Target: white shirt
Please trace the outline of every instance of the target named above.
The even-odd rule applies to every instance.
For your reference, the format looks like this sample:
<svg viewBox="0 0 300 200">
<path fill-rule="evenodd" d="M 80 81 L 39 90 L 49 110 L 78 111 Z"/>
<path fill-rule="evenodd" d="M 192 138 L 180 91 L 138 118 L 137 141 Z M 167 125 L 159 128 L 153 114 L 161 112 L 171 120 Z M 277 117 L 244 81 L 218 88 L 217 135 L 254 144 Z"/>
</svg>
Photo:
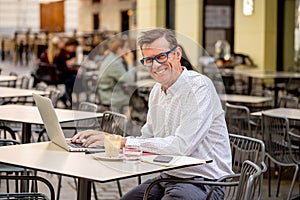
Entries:
<svg viewBox="0 0 300 200">
<path fill-rule="evenodd" d="M 220 100 L 211 80 L 207 77 L 196 72 L 185 69 L 175 83 L 167 89 L 166 93 L 161 90 L 161 84 L 156 83 L 151 92 L 149 98 L 149 110 L 147 116 L 147 121 L 141 130 L 142 136 L 138 138 L 128 138 L 125 144 L 139 144 L 144 151 L 160 154 L 184 155 L 195 157 L 202 159 L 213 159 L 212 163 L 165 172 L 170 175 L 184 178 L 201 176 L 212 179 L 217 179 L 224 175 L 232 174 L 231 166 L 231 154 L 228 134 L 223 111 Z"/>
</svg>

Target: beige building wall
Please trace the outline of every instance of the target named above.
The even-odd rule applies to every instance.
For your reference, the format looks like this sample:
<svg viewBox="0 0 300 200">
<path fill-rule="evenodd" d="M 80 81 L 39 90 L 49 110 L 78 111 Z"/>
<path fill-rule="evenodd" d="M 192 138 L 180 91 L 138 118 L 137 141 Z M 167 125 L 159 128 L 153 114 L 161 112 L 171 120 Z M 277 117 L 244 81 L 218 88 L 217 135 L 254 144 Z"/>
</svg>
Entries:
<svg viewBox="0 0 300 200">
<path fill-rule="evenodd" d="M 158 27 L 164 27 L 165 25 L 165 1 L 153 0 L 137 0 L 137 29 L 144 29 Z"/>
<path fill-rule="evenodd" d="M 28 30 L 26 29 L 30 28 L 33 30 L 39 29 L 40 24 L 39 15 L 40 17 L 39 10 L 39 5 L 38 1 L 34 0 L 25 0 L 21 1 L 17 0 L 1 0 L 0 3 L 0 34 L 3 35 L 8 34 L 12 34 L 16 30 Z"/>
<path fill-rule="evenodd" d="M 284 19 L 284 35 L 283 42 L 284 40 L 283 51 L 283 69 L 286 70 L 290 70 L 291 66 L 294 66 L 295 64 L 294 58 L 295 56 L 294 42 L 295 42 L 295 20 L 291 20 L 295 18 L 295 0 L 285 0 L 285 4 Z"/>
<path fill-rule="evenodd" d="M 276 70 L 276 58 L 277 40 L 276 42 L 277 34 L 277 2 L 272 0 L 266 0 L 254 1 L 254 11 L 253 15 L 247 16 L 243 15 L 242 10 L 242 1 L 236 0 L 235 3 L 235 18 L 234 49 L 236 53 L 243 53 L 248 55 L 252 58 L 259 69 L 264 70 Z"/>
<path fill-rule="evenodd" d="M 179 43 L 183 46 L 189 58 L 194 65 L 198 65 L 199 58 L 202 41 L 202 14 L 203 0 L 176 0 L 175 21 L 175 29 Z M 137 28 L 140 29 L 148 28 L 165 27 L 165 1 L 157 0 L 137 0 Z"/>
<path fill-rule="evenodd" d="M 13 34 L 17 30 L 27 30 L 29 27 L 33 31 L 40 30 L 40 3 L 43 1 L 31 0 L 0 0 L 0 34 L 2 35 L 9 34 Z M 65 32 L 72 31 L 78 27 L 78 0 L 65 0 L 64 10 L 65 18 Z"/>
<path fill-rule="evenodd" d="M 176 0 L 175 28 L 177 33 L 177 37 L 180 43 L 183 47 L 187 55 L 191 62 L 194 66 L 198 66 L 199 59 L 201 52 L 202 48 L 203 29 L 202 31 L 203 23 L 203 0 Z"/>
<path fill-rule="evenodd" d="M 79 19 L 78 17 L 79 25 L 79 31 L 84 32 L 93 31 L 93 15 L 95 14 L 99 14 L 100 26 L 100 31 L 108 30 L 111 31 L 115 31 L 120 32 L 121 30 L 121 12 L 127 10 L 132 9 L 132 5 L 133 5 L 131 0 L 122 0 L 124 1 L 116 0 L 102 0 L 101 3 L 94 3 L 93 5 L 92 1 L 80 0 Z"/>
</svg>

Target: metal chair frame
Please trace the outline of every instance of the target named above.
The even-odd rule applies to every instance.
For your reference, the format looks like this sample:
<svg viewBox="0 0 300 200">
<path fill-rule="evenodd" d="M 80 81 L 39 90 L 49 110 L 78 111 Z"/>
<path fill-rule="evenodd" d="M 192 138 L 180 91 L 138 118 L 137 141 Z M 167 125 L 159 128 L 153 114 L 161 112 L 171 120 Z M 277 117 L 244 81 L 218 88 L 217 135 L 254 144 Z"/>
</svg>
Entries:
<svg viewBox="0 0 300 200">
<path fill-rule="evenodd" d="M 148 199 L 149 192 L 151 191 L 152 187 L 161 182 L 172 182 L 179 183 L 177 182 L 186 183 L 197 185 L 209 185 L 213 187 L 217 186 L 232 187 L 237 187 L 236 192 L 236 194 L 235 198 L 231 198 L 229 199 L 244 200 L 253 200 L 256 193 L 256 189 L 261 183 L 261 177 L 263 172 L 258 165 L 248 160 L 245 160 L 241 168 L 241 174 L 239 175 L 234 175 L 229 179 L 232 179 L 238 176 L 239 176 L 239 181 L 231 181 L 227 182 L 217 181 L 198 181 L 182 179 L 173 179 L 169 178 L 163 179 L 159 179 L 152 182 L 145 191 L 143 199 L 146 200 Z M 209 194 L 206 199 L 210 199 L 210 194 Z"/>
<path fill-rule="evenodd" d="M 8 181 L 10 180 L 21 181 L 22 183 L 26 183 L 25 188 L 22 189 L 25 191 L 8 192 L 4 193 L 0 193 L 0 199 L 9 199 L 14 200 L 21 199 L 50 200 L 55 200 L 55 194 L 54 189 L 51 183 L 46 179 L 42 177 L 38 176 L 25 176 L 27 175 L 20 176 L 8 175 L 10 176 L 0 175 L 0 180 L 4 180 Z M 37 183 L 40 183 L 46 186 L 46 187 L 49 191 L 49 196 L 45 193 L 38 192 L 38 188 Z M 32 185 L 30 190 L 29 188 L 29 183 L 32 182 Z"/>
<path fill-rule="evenodd" d="M 256 135 L 256 131 L 257 125 L 254 121 L 250 119 L 250 111 L 248 107 L 240 105 L 234 105 L 227 103 L 224 105 L 226 106 L 225 117 L 226 122 L 227 126 L 229 132 L 232 133 L 243 135 L 251 137 L 255 137 Z"/>
<path fill-rule="evenodd" d="M 216 181 L 194 181 L 183 179 L 178 178 L 166 179 L 159 179 L 150 184 L 145 192 L 144 199 L 147 199 L 148 194 L 152 187 L 156 184 L 162 182 L 176 182 L 189 183 L 199 185 L 208 185 L 212 186 L 210 192 L 208 192 L 207 199 L 210 199 L 215 186 L 226 186 L 226 199 L 247 199 L 246 197 L 241 198 L 241 194 L 239 194 L 239 190 L 238 185 L 244 183 L 244 179 L 242 179 L 243 168 L 243 164 L 246 160 L 250 160 L 257 165 L 260 169 L 260 176 L 259 181 L 255 185 L 256 190 L 255 191 L 255 195 L 251 193 L 251 200 L 255 197 L 260 200 L 262 195 L 263 177 L 262 175 L 267 169 L 264 161 L 265 157 L 265 146 L 263 142 L 258 139 L 240 135 L 233 134 L 229 134 L 230 143 L 232 155 L 232 168 L 235 173 L 234 175 L 229 175 L 222 177 Z M 245 193 L 244 188 L 242 193 Z"/>
<path fill-rule="evenodd" d="M 266 146 L 266 155 L 269 161 L 268 164 L 270 167 L 270 159 L 274 163 L 280 166 L 278 179 L 276 196 L 278 197 L 280 187 L 280 183 L 282 172 L 282 167 L 295 167 L 294 175 L 292 181 L 288 195 L 287 199 L 291 199 L 294 186 L 297 176 L 299 168 L 299 157 L 297 158 L 296 156 L 299 152 L 299 143 L 296 145 L 292 145 L 291 140 L 291 135 L 299 140 L 300 136 L 297 136 L 290 131 L 288 118 L 284 117 L 274 116 L 262 113 L 262 124 L 263 140 Z M 268 178 L 268 192 L 270 197 L 271 189 L 271 174 L 269 169 Z M 294 153 L 296 150 L 297 154 Z"/>
</svg>

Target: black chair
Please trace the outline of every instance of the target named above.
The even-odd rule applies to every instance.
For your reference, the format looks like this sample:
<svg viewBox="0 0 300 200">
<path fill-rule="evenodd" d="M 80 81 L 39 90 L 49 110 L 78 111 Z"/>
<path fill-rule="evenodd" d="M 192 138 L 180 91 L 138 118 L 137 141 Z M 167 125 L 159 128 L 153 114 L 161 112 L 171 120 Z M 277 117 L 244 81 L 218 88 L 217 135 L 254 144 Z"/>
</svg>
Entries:
<svg viewBox="0 0 300 200">
<path fill-rule="evenodd" d="M 298 108 L 299 103 L 299 99 L 297 97 L 293 96 L 281 95 L 283 96 L 280 96 L 278 103 L 278 107 L 291 108 Z"/>
<path fill-rule="evenodd" d="M 264 110 L 270 109 L 273 108 L 274 95 L 273 94 L 271 90 L 265 89 L 254 89 L 256 90 L 252 90 L 250 95 L 254 96 L 267 97 L 271 97 L 271 99 L 272 100 L 261 103 L 253 104 L 254 105 L 249 105 L 249 109 L 253 112 Z"/>
<path fill-rule="evenodd" d="M 234 187 L 238 187 L 235 191 L 235 196 L 230 197 L 225 199 L 246 200 L 251 200 L 256 199 L 255 197 L 258 190 L 261 184 L 261 177 L 263 173 L 263 172 L 259 166 L 252 162 L 248 160 L 247 160 L 245 161 L 244 161 L 241 167 L 241 171 L 240 175 L 234 175 L 229 179 L 231 179 L 229 182 L 217 181 L 194 181 L 183 179 L 177 180 L 179 179 L 159 179 L 152 182 L 145 191 L 143 199 L 147 200 L 148 198 L 149 193 L 153 186 L 161 182 L 173 182 L 178 183 L 176 182 L 187 183 L 201 186 L 204 185 L 209 185 L 213 187 L 215 186 Z M 239 177 L 239 181 L 233 181 L 232 182 L 232 178 L 236 178 L 234 177 Z M 209 194 L 206 199 L 210 199 L 211 198 L 210 194 Z"/>
<path fill-rule="evenodd" d="M 233 104 L 226 103 L 225 117 L 228 130 L 231 133 L 243 135 L 251 137 L 256 137 L 256 133 L 257 123 L 250 118 L 250 111 L 248 107 L 247 106 L 237 105 L 231 105 Z"/>
<path fill-rule="evenodd" d="M 14 81 L 9 81 L 7 85 L 7 87 L 16 87 L 17 83 L 17 80 L 12 80 Z M 14 72 L 10 72 L 9 75 L 9 76 L 13 76 L 18 77 L 18 74 Z"/>
<path fill-rule="evenodd" d="M 30 85 L 30 78 L 27 76 L 22 76 L 21 79 L 21 81 L 19 85 L 18 86 L 19 88 L 24 89 L 29 89 Z M 10 101 L 14 102 L 12 103 L 21 104 L 26 104 L 27 102 L 27 97 L 18 97 Z"/>
<path fill-rule="evenodd" d="M 294 167 L 295 169 L 294 174 L 288 195 L 287 199 L 291 199 L 293 190 L 297 176 L 299 168 L 299 142 L 296 146 L 291 143 L 291 136 L 295 137 L 299 141 L 300 137 L 290 132 L 289 122 L 287 118 L 283 117 L 268 115 L 262 112 L 262 124 L 263 140 L 266 146 L 266 155 L 269 161 L 268 164 L 270 167 L 270 160 L 276 164 L 280 166 L 279 171 L 278 181 L 277 188 L 276 197 L 278 197 L 280 188 L 280 182 L 282 174 L 282 167 Z M 271 194 L 271 174 L 269 169 L 269 182 L 268 189 L 269 197 Z"/>
<path fill-rule="evenodd" d="M 8 182 L 12 180 L 17 181 L 19 181 L 23 184 L 19 185 L 16 186 L 22 189 L 16 189 L 15 192 L 1 192 L 0 195 L 0 199 L 21 200 L 55 200 L 55 195 L 53 187 L 51 183 L 46 179 L 42 177 L 38 176 L 30 176 L 24 175 L 20 176 L 12 175 L 0 175 L 0 180 L 5 180 Z M 48 189 L 48 191 L 46 191 L 40 192 L 38 189 L 38 185 Z M 26 183 L 24 187 L 24 182 Z"/>
<path fill-rule="evenodd" d="M 40 63 L 39 63 L 37 71 L 37 77 L 38 81 L 42 81 L 48 84 L 49 85 L 53 85 L 57 87 L 60 82 L 60 76 L 61 76 L 58 70 L 57 71 L 57 67 L 55 64 L 51 64 L 42 62 Z"/>
<path fill-rule="evenodd" d="M 239 193 L 238 186 L 240 184 L 244 184 L 243 174 L 243 163 L 247 160 L 249 160 L 256 164 L 260 169 L 259 177 L 256 182 L 254 194 L 251 194 L 251 200 L 255 198 L 256 199 L 261 199 L 262 193 L 262 189 L 263 173 L 265 173 L 267 169 L 264 161 L 265 157 L 265 148 L 264 143 L 260 140 L 253 138 L 245 136 L 233 134 L 229 134 L 230 144 L 232 156 L 232 168 L 235 174 L 222 177 L 216 181 L 194 181 L 183 179 L 178 178 L 164 179 L 159 179 L 153 182 L 147 189 L 145 193 L 144 199 L 148 199 L 147 198 L 148 193 L 154 185 L 163 182 L 178 182 L 195 184 L 202 185 L 208 185 L 212 186 L 212 190 L 208 192 L 207 199 L 210 199 L 212 193 L 215 186 L 225 186 L 226 190 L 225 199 L 240 199 L 241 195 L 246 191 Z"/>
<path fill-rule="evenodd" d="M 6 176 L 13 175 L 18 176 L 23 175 L 27 175 L 32 173 L 33 172 L 25 168 L 19 167 L 14 166 L 0 163 L 0 174 L 5 174 Z M 15 140 L 16 139 L 5 139 L 1 138 L 0 141 L 0 148 L 3 146 L 13 145 L 17 145 L 21 143 Z M 8 180 L 6 180 L 6 192 L 9 193 L 10 191 L 10 187 L 11 187 Z M 16 180 L 15 183 L 15 192 L 19 191 L 19 187 L 18 180 Z M 11 131 L 11 130 L 5 128 L 4 129 L 1 130 L 8 133 Z M 6 136 L 8 138 L 15 138 L 14 134 L 10 136 L 6 135 Z M 7 132 L 8 130 L 10 131 L 8 132 Z M 1 135 L 4 136 L 5 136 L 5 135 Z M 1 127 L 3 128 L 3 126 Z M 4 134 L 6 134 L 5 132 Z"/>
<path fill-rule="evenodd" d="M 100 130 L 110 133 L 123 136 L 126 136 L 126 132 L 127 126 L 128 121 L 127 116 L 120 113 L 115 112 L 111 111 L 105 111 L 102 116 L 100 126 Z M 120 182 L 118 179 L 117 184 L 118 188 L 120 197 L 122 196 L 122 191 Z M 139 184 L 140 182 L 140 176 L 139 178 Z"/>
<path fill-rule="evenodd" d="M 71 129 L 75 129 L 75 135 L 77 132 L 89 129 L 96 129 L 98 122 L 98 120 L 93 118 L 92 119 L 80 120 L 75 122 L 75 127 L 71 127 Z M 81 102 L 79 105 L 78 110 L 87 112 L 91 112 L 96 113 L 98 108 L 97 104 L 92 103 L 88 102 Z M 58 178 L 57 200 L 60 198 L 60 193 L 61 187 L 62 177 L 60 174 L 58 177 Z M 93 188 L 95 199 L 98 199 L 97 196 L 96 188 L 94 183 L 92 184 Z M 61 127 L 64 129 L 70 129 L 70 127 Z M 77 184 L 77 183 L 76 179 L 74 179 L 75 183 L 76 186 Z"/>
<path fill-rule="evenodd" d="M 290 94 L 294 96 L 298 96 L 299 98 L 300 94 L 300 89 L 299 87 L 300 83 L 300 79 L 298 78 L 290 78 L 287 82 L 285 90 L 286 90 L 286 94 L 288 95 Z"/>
</svg>

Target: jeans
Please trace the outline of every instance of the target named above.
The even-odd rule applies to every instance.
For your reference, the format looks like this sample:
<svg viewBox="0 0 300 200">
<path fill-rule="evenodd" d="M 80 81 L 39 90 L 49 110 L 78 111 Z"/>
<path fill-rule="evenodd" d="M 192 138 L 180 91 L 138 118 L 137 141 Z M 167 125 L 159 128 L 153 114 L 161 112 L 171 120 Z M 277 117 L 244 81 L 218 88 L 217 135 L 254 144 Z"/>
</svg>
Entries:
<svg viewBox="0 0 300 200">
<path fill-rule="evenodd" d="M 151 190 L 149 194 L 148 199 L 154 199 L 172 200 L 176 199 L 181 200 L 200 200 L 205 199 L 212 186 L 204 185 L 197 185 L 182 183 L 162 182 L 154 186 Z M 143 196 L 146 189 L 150 184 L 152 182 L 157 179 L 166 178 L 175 178 L 163 173 L 161 175 L 153 179 L 150 179 L 143 183 L 139 185 L 124 195 L 121 199 L 124 200 L 139 199 L 143 199 Z M 215 187 L 213 192 L 211 198 L 217 200 L 224 199 L 225 191 L 225 187 Z M 196 177 L 189 180 L 201 181 L 208 180 L 202 177 Z"/>
</svg>

